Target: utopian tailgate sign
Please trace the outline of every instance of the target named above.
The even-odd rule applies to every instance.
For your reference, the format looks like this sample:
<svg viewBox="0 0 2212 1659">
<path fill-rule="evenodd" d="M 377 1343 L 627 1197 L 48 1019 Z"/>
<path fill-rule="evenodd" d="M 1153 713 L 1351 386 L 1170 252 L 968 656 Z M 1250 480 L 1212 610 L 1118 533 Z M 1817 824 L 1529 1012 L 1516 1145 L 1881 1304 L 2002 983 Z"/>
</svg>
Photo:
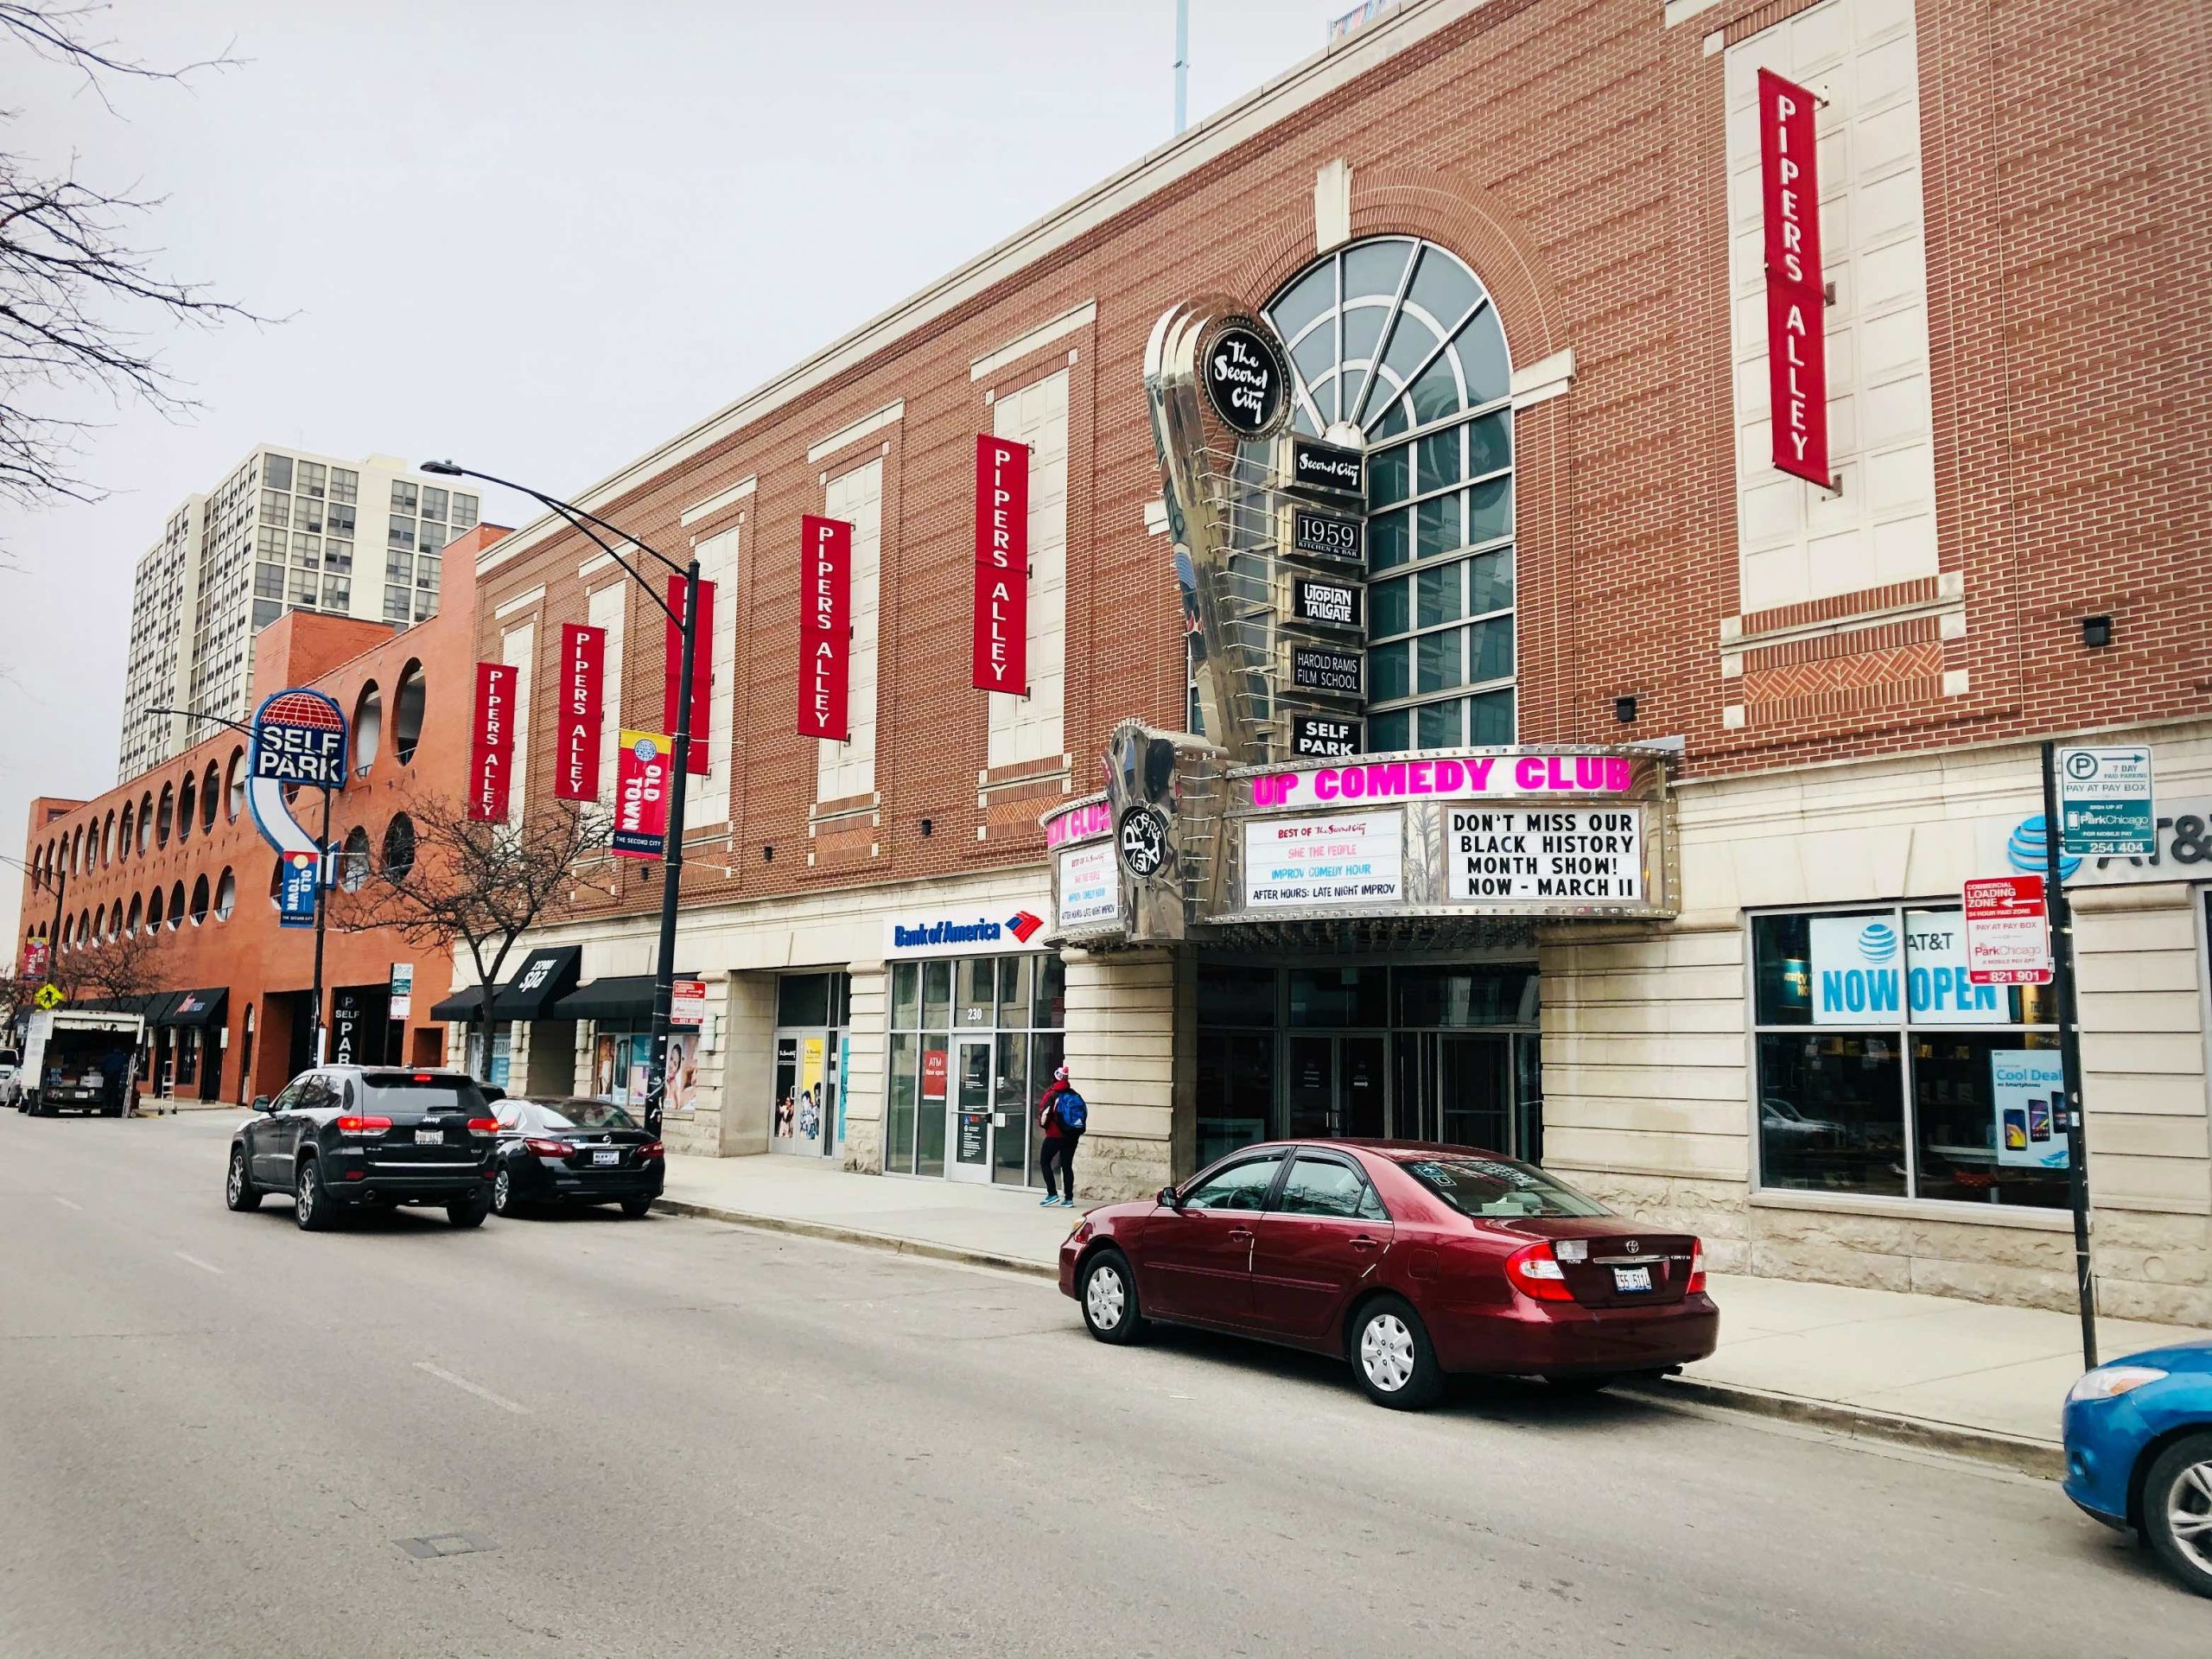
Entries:
<svg viewBox="0 0 2212 1659">
<path fill-rule="evenodd" d="M 1557 902 L 1631 900 L 1643 897 L 1641 811 L 1631 807 L 1487 807 L 1450 810 L 1446 821 L 1446 893 L 1453 900 L 1531 900 Z"/>
<path fill-rule="evenodd" d="M 842 742 L 849 737 L 849 710 L 852 527 L 849 523 L 809 514 L 803 518 L 799 632 L 800 639 L 798 729 L 800 735 Z"/>
<path fill-rule="evenodd" d="M 1395 810 L 1331 817 L 1245 822 L 1244 897 L 1248 910 L 1351 904 L 1391 904 L 1402 901 L 1403 814 Z"/>
<path fill-rule="evenodd" d="M 975 550 L 971 684 L 976 689 L 1019 696 L 1027 694 L 1027 609 L 1028 589 L 1027 502 L 1030 451 L 1027 445 L 981 434 L 976 439 Z"/>
<path fill-rule="evenodd" d="M 1773 465 L 1826 489 L 1833 487 L 1829 467 L 1825 354 L 1826 299 L 1820 238 L 1820 201 L 1816 170 L 1814 94 L 1763 68 L 1758 75 L 1758 119 L 1761 151 Z"/>
</svg>

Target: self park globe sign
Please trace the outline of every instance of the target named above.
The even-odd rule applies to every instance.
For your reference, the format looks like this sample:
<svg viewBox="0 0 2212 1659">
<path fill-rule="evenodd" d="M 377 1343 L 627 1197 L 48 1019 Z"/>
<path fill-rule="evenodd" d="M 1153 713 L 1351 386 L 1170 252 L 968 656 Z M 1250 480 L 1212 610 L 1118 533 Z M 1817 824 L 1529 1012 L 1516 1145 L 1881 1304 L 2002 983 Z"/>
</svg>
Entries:
<svg viewBox="0 0 2212 1659">
<path fill-rule="evenodd" d="M 1239 315 L 1221 318 L 1205 340 L 1200 353 L 1200 372 L 1210 407 L 1225 424 L 1243 438 L 1262 438 L 1278 431 L 1288 418 L 1288 366 L 1271 330 L 1251 317 Z"/>
<path fill-rule="evenodd" d="M 253 719 L 246 790 L 247 802 L 257 827 L 280 855 L 308 865 L 309 880 L 321 860 L 321 847 L 293 815 L 285 794 L 287 788 L 307 787 L 340 791 L 346 787 L 348 772 L 347 727 L 345 716 L 333 700 L 319 692 L 289 687 L 264 700 Z"/>
</svg>

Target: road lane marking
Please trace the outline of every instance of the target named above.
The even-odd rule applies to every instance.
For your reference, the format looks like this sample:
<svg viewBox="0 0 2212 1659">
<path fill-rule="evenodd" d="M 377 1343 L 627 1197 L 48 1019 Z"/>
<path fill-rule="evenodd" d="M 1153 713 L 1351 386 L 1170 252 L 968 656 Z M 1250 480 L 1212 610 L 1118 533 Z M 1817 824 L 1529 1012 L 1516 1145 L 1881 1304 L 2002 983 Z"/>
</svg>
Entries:
<svg viewBox="0 0 2212 1659">
<path fill-rule="evenodd" d="M 173 1253 L 178 1259 L 213 1274 L 222 1275 L 226 1270 L 181 1250 L 174 1250 Z"/>
<path fill-rule="evenodd" d="M 58 1194 L 53 1194 L 54 1201 L 71 1210 L 81 1211 L 85 1206 L 72 1199 Z"/>
<path fill-rule="evenodd" d="M 516 1414 L 530 1414 L 530 1408 L 427 1361 L 416 1361 L 414 1367 L 469 1394 Z"/>
</svg>

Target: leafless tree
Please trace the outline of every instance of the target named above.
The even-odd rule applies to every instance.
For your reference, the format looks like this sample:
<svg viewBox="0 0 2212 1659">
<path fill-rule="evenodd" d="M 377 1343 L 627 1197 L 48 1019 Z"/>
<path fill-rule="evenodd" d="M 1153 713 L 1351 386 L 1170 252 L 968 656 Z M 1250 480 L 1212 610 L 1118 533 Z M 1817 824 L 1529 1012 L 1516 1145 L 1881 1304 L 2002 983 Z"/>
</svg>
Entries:
<svg viewBox="0 0 2212 1659">
<path fill-rule="evenodd" d="M 478 1038 L 493 991 L 517 941 L 575 884 L 574 866 L 607 846 L 608 823 L 603 810 L 574 803 L 541 801 L 529 805 L 513 824 L 472 820 L 463 802 L 424 794 L 410 798 L 404 808 L 415 828 L 415 842 L 404 857 L 390 849 L 381 868 L 348 892 L 342 882 L 331 912 L 332 924 L 348 932 L 388 927 L 422 949 L 447 951 L 466 945 L 480 991 L 469 1017 L 467 1053 L 480 1064 Z"/>
<path fill-rule="evenodd" d="M 97 500 L 101 492 L 80 472 L 80 442 L 89 423 L 58 413 L 54 399 L 74 388 L 97 388 L 118 402 L 136 398 L 175 418 L 194 407 L 144 331 L 158 322 L 213 325 L 234 319 L 261 320 L 200 283 L 178 280 L 156 270 L 157 251 L 135 245 L 130 229 L 161 205 L 159 199 L 108 189 L 79 177 L 74 156 L 56 168 L 0 143 L 0 499 L 27 505 L 54 499 Z M 169 68 L 136 60 L 92 32 L 105 3 L 60 5 L 0 0 L 0 47 L 76 71 L 105 103 L 106 81 L 117 79 L 182 81 L 194 73 L 238 66 L 230 54 Z M 16 111 L 0 110 L 0 125 L 13 126 Z"/>
<path fill-rule="evenodd" d="M 92 944 L 73 948 L 56 964 L 69 982 L 64 987 L 75 997 L 116 999 L 139 995 L 159 988 L 162 976 L 162 940 L 149 931 L 131 934 L 120 934 Z"/>
</svg>

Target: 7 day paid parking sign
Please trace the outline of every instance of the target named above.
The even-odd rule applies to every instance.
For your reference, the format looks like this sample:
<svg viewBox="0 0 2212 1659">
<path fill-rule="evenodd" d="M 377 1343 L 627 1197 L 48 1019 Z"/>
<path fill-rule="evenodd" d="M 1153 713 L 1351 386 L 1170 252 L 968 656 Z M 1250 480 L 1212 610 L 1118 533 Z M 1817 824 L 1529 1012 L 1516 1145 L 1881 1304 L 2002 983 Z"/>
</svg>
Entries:
<svg viewBox="0 0 2212 1659">
<path fill-rule="evenodd" d="M 2060 748 L 2055 758 L 2063 853 L 2072 857 L 2151 856 L 2157 851 L 2152 754 L 2147 747 Z"/>
</svg>

